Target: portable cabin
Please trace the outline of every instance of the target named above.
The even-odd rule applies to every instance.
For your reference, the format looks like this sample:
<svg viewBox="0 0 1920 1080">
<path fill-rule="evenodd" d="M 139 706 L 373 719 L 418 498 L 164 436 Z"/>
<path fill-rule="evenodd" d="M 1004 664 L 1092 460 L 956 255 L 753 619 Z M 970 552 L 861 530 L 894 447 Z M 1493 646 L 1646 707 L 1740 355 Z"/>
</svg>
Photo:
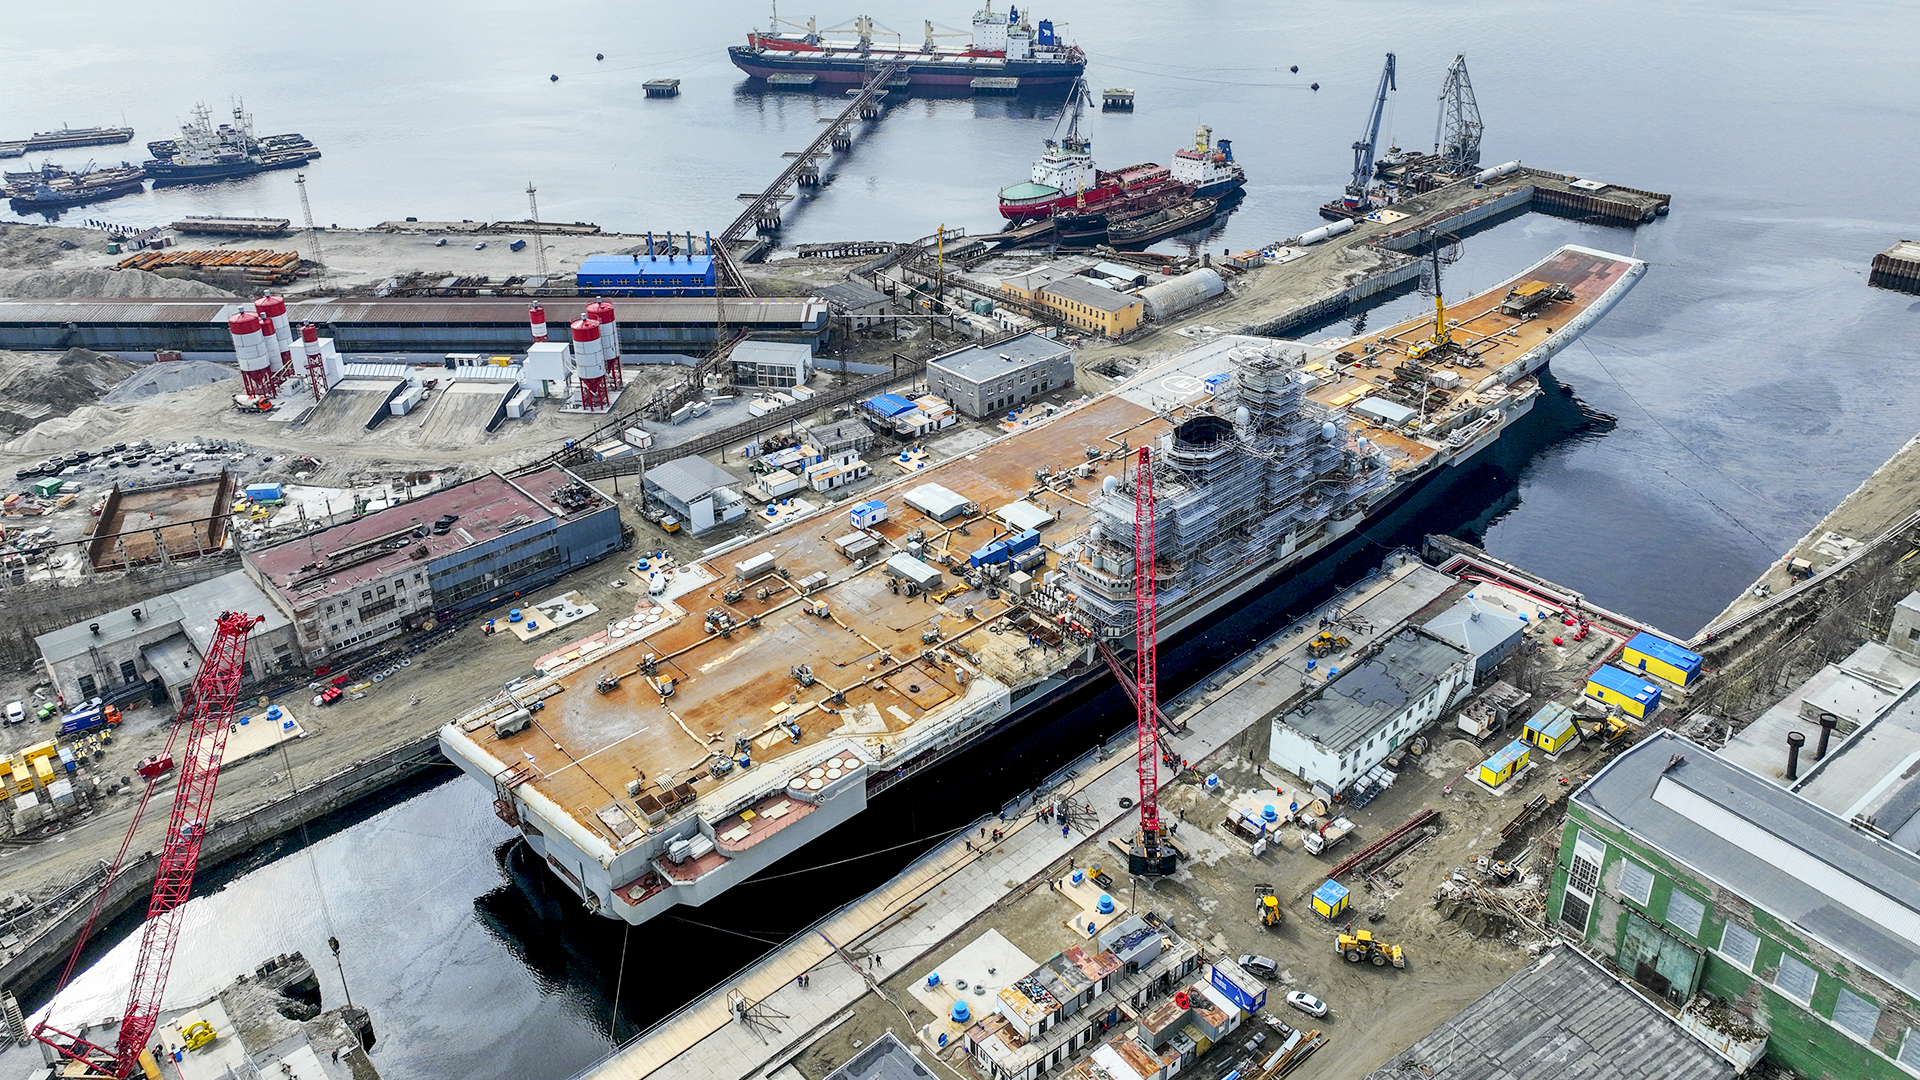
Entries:
<svg viewBox="0 0 1920 1080">
<path fill-rule="evenodd" d="M 1585 693 L 1601 702 L 1618 707 L 1626 714 L 1644 720 L 1658 708 L 1661 690 L 1641 676 L 1612 665 L 1604 665 L 1591 675 L 1586 684 Z"/>
<path fill-rule="evenodd" d="M 1488 786 L 1496 788 L 1510 779 L 1528 764 L 1530 749 L 1526 744 L 1516 740 L 1510 743 L 1483 762 L 1480 768 L 1480 780 Z"/>
<path fill-rule="evenodd" d="M 1350 899 L 1350 891 L 1336 881 L 1328 880 L 1312 894 L 1311 903 L 1314 912 L 1329 920 L 1335 920 L 1347 910 Z"/>
<path fill-rule="evenodd" d="M 1659 678 L 1683 687 L 1691 684 L 1701 674 L 1702 656 L 1659 637 L 1643 632 L 1638 634 L 1626 644 L 1619 663 L 1623 668 Z"/>
<path fill-rule="evenodd" d="M 1551 702 L 1536 712 L 1523 729 L 1522 740 L 1548 754 L 1556 754 L 1573 743 L 1579 737 L 1571 708 L 1558 702 Z"/>
</svg>

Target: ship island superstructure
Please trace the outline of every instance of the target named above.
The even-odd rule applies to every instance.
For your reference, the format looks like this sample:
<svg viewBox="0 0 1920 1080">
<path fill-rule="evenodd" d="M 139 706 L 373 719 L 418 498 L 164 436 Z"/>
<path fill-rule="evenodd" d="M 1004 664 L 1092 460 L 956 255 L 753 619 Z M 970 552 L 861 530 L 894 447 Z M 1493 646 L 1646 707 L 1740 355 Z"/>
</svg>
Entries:
<svg viewBox="0 0 1920 1080">
<path fill-rule="evenodd" d="M 1542 394 L 1535 373 L 1632 288 L 1644 262 L 1570 245 L 1494 289 L 1447 307 L 1444 328 L 1418 319 L 1360 338 L 1309 344 L 1227 335 L 1197 346 L 1060 415 L 869 494 L 888 508 L 886 518 L 855 530 L 843 509 L 818 512 L 681 571 L 650 608 L 556 654 L 542 677 L 504 692 L 441 729 L 446 756 L 493 793 L 495 811 L 593 912 L 638 924 L 681 904 L 700 905 L 859 814 L 870 798 L 1104 670 L 1096 648 L 1132 633 L 1132 447 L 1154 444 L 1160 629 L 1171 636 L 1349 534 L 1415 484 L 1490 447 Z"/>
</svg>

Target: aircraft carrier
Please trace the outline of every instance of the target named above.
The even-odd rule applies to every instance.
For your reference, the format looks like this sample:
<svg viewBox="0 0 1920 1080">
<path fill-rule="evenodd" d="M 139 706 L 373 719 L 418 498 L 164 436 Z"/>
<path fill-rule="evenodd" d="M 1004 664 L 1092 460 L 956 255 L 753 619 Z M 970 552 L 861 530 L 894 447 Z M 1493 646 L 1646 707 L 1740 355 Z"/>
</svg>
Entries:
<svg viewBox="0 0 1920 1080">
<path fill-rule="evenodd" d="M 507 690 L 441 729 L 445 755 L 493 794 L 495 811 L 592 911 L 637 925 L 681 904 L 699 905 L 856 816 L 877 793 L 1105 671 L 1099 648 L 1132 634 L 1132 449 L 1154 444 L 1160 633 L 1171 637 L 1336 542 L 1440 470 L 1470 460 L 1534 407 L 1542 391 L 1534 374 L 1629 291 L 1647 265 L 1624 256 L 1568 245 L 1490 291 L 1372 335 L 1309 344 L 1230 335 L 1199 345 L 1062 414 L 872 493 L 886 517 L 856 529 L 844 507 L 816 513 L 679 572 L 632 617 L 549 656 L 539 679 Z"/>
</svg>

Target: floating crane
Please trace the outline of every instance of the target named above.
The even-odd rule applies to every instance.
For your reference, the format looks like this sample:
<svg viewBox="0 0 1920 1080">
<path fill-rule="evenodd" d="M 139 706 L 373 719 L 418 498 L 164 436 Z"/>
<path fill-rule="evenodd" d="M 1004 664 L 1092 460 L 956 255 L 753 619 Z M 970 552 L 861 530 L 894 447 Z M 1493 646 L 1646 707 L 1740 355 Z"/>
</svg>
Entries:
<svg viewBox="0 0 1920 1080">
<path fill-rule="evenodd" d="M 1449 68 L 1439 98 L 1441 105 L 1436 127 L 1435 154 L 1441 158 L 1440 170 L 1451 175 L 1462 175 L 1478 170 L 1480 161 L 1480 148 L 1484 127 L 1467 71 L 1464 54 L 1458 54 Z"/>
<path fill-rule="evenodd" d="M 1354 166 L 1351 180 L 1346 189 L 1344 204 L 1349 209 L 1363 214 L 1371 209 L 1370 189 L 1373 177 L 1376 146 L 1388 98 L 1389 91 L 1397 90 L 1395 83 L 1396 58 L 1394 53 L 1387 53 L 1368 124 L 1363 139 L 1353 144 Z"/>
<path fill-rule="evenodd" d="M 221 614 L 183 708 L 169 729 L 166 756 L 171 756 L 175 740 L 184 729 L 187 744 L 179 759 L 178 779 L 127 1000 L 114 1050 L 40 1021 L 32 1035 L 74 1063 L 59 1075 L 94 1080 L 122 1080 L 135 1074 L 160 1075 L 149 1044 L 159 1022 L 162 999 L 181 929 L 181 910 L 190 896 L 223 754 L 238 698 L 248 637 L 262 617 L 227 611 Z M 155 769 L 138 804 L 120 850 L 97 895 L 87 923 L 64 969 L 55 998 L 73 974 L 112 884 L 121 869 L 145 809 L 164 771 Z"/>
<path fill-rule="evenodd" d="M 1142 446 L 1138 452 L 1134 489 L 1135 500 L 1134 543 L 1135 562 L 1136 666 L 1133 696 L 1136 704 L 1138 753 L 1137 763 L 1139 827 L 1129 851 L 1129 873 L 1155 875 L 1173 874 L 1179 855 L 1167 838 L 1157 808 L 1157 770 L 1159 759 L 1157 692 L 1157 613 L 1154 569 L 1156 558 L 1150 447 Z"/>
</svg>

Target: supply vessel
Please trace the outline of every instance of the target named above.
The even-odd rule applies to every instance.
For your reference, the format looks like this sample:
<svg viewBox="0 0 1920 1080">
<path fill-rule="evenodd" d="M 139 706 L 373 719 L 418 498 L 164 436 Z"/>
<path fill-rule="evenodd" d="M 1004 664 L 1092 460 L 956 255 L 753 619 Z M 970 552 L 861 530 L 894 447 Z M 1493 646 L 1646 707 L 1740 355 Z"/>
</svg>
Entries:
<svg viewBox="0 0 1920 1080">
<path fill-rule="evenodd" d="M 237 100 L 232 107 L 232 122 L 213 126 L 209 109 L 204 103 L 195 105 L 191 120 L 181 126 L 179 138 L 147 143 L 148 151 L 155 156 L 143 166 L 157 187 L 240 178 L 271 170 L 301 167 L 320 155 L 311 143 L 296 133 L 258 138 L 253 133 L 253 118 Z"/>
<path fill-rule="evenodd" d="M 857 816 L 871 797 L 1105 672 L 1103 647 L 1124 651 L 1134 630 L 1132 450 L 1153 443 L 1159 633 L 1174 637 L 1385 514 L 1416 486 L 1490 448 L 1543 394 L 1535 373 L 1633 287 L 1646 264 L 1624 256 L 1568 245 L 1490 291 L 1368 336 L 1310 344 L 1230 335 L 1191 348 L 1080 405 L 879 489 L 855 509 L 821 510 L 677 569 L 648 568 L 647 597 L 630 616 L 538 660 L 535 674 L 442 727 L 444 754 L 490 793 L 493 810 L 562 884 L 595 913 L 638 925 L 680 905 L 700 905 Z"/>
<path fill-rule="evenodd" d="M 858 16 L 851 31 L 820 31 L 811 17 L 804 26 L 782 22 L 775 11 L 768 30 L 749 32 L 746 45 L 728 47 L 729 59 L 747 75 L 764 80 L 783 76 L 826 83 L 860 83 L 880 66 L 898 58 L 904 63 L 899 73 L 910 85 L 968 87 L 978 78 L 1018 79 L 1017 88 L 1065 84 L 1076 79 L 1085 71 L 1086 59 L 1081 49 L 1062 40 L 1051 20 L 1030 21 L 1014 6 L 1001 16 L 989 2 L 973 17 L 971 38 L 965 46 L 941 44 L 939 38 L 969 35 L 937 33 L 932 22 L 925 22 L 923 41 L 910 41 L 877 25 L 869 16 Z"/>
</svg>

